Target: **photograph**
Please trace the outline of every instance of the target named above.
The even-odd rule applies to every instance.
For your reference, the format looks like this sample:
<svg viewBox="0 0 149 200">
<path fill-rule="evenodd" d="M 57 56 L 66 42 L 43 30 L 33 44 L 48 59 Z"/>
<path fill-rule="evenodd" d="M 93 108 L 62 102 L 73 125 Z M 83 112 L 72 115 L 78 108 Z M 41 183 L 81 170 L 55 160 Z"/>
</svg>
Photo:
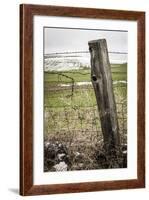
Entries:
<svg viewBox="0 0 149 200">
<path fill-rule="evenodd" d="M 135 188 L 141 188 L 145 187 L 145 76 L 145 12 L 137 11 L 86 8 L 80 7 L 67 7 L 48 5 L 38 5 L 22 4 L 20 7 L 20 194 L 24 196 L 27 195 L 35 195 L 98 191 L 107 190 Z"/>
<path fill-rule="evenodd" d="M 128 51 L 128 30 L 104 29 L 92 29 L 64 27 L 43 27 L 43 49 L 44 93 L 44 165 L 44 172 L 84 170 L 104 169 L 127 168 L 127 73 Z"/>
</svg>

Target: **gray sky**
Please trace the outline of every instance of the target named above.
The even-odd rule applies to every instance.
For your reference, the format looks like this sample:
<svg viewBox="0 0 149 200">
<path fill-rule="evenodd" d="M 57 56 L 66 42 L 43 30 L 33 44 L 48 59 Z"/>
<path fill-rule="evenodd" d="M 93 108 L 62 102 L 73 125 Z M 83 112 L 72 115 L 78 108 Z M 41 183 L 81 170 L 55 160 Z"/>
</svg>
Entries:
<svg viewBox="0 0 149 200">
<path fill-rule="evenodd" d="M 128 40 L 127 42 L 128 33 L 126 32 L 107 31 L 95 30 L 90 30 L 72 29 L 52 28 L 44 28 L 44 54 L 55 53 L 55 52 L 80 51 L 88 51 L 88 41 L 92 40 L 105 38 L 107 40 L 108 50 L 109 51 L 127 52 L 127 46 Z M 126 55 L 118 55 L 120 59 L 124 60 L 126 59 Z M 113 59 L 116 59 L 116 56 L 114 56 Z"/>
</svg>

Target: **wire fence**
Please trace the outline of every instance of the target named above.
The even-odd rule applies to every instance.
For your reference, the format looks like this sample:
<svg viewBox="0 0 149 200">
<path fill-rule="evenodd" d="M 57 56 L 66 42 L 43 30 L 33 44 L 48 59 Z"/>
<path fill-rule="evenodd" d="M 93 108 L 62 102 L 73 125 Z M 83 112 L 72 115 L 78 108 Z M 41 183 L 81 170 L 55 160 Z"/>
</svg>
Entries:
<svg viewBox="0 0 149 200">
<path fill-rule="evenodd" d="M 98 143 L 103 140 L 98 110 L 97 107 L 96 100 L 92 84 L 90 80 L 90 64 L 85 62 L 83 64 L 79 61 L 73 60 L 72 57 L 76 58 L 81 57 L 82 52 L 73 52 L 64 52 L 62 53 L 54 53 L 50 55 L 45 55 L 45 64 L 47 68 L 45 70 L 44 81 L 45 79 L 44 88 L 44 122 L 45 138 L 49 138 L 55 141 L 60 141 L 68 146 L 78 146 L 85 148 L 85 145 L 94 145 Z M 127 73 L 127 67 L 126 63 L 121 65 L 111 65 L 112 74 L 113 82 L 113 87 L 116 101 L 120 135 L 121 143 L 127 144 L 127 79 L 126 81 Z M 110 52 L 108 53 L 123 54 L 128 54 L 125 52 Z M 74 61 L 76 68 L 74 68 Z M 69 58 L 66 60 L 66 56 Z M 63 58 L 64 60 L 60 59 L 58 58 Z M 51 71 L 48 69 L 51 67 Z M 58 71 L 60 67 L 61 71 Z M 66 62 L 68 66 L 66 67 Z"/>
</svg>

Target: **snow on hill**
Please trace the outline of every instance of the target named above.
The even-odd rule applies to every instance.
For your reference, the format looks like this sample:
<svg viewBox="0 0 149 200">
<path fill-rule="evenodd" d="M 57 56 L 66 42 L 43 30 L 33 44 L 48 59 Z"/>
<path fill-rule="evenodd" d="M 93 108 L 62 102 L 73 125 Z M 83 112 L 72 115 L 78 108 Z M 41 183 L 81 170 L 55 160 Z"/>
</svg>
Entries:
<svg viewBox="0 0 149 200">
<path fill-rule="evenodd" d="M 67 57 L 69 58 L 65 57 L 57 57 L 53 58 L 49 57 L 50 58 L 45 58 L 44 63 L 44 70 L 47 71 L 63 71 L 79 69 L 85 67 L 90 67 L 90 58 L 88 57 Z"/>
<path fill-rule="evenodd" d="M 62 71 L 77 70 L 83 68 L 90 68 L 90 55 L 88 54 L 84 54 L 86 55 L 76 55 L 66 56 L 68 55 L 62 56 L 49 56 L 45 55 L 44 58 L 44 71 Z M 121 64 L 127 61 L 124 60 L 119 60 L 111 59 L 111 56 L 110 58 L 110 62 L 114 64 Z"/>
</svg>

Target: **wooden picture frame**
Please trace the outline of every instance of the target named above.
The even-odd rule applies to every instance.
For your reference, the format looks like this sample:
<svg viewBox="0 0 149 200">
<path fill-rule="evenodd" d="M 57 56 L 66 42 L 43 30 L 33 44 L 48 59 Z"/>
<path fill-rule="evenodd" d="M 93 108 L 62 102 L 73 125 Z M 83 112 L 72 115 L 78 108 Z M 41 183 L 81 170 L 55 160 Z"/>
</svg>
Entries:
<svg viewBox="0 0 149 200">
<path fill-rule="evenodd" d="M 141 188 L 145 187 L 145 12 L 113 10 L 86 8 L 64 7 L 53 6 L 37 5 L 32 5 L 24 4 L 20 6 L 20 194 L 24 196 L 29 195 L 34 195 L 55 194 L 62 193 L 85 192 L 107 190 L 123 189 L 136 188 Z M 99 19 L 122 20 L 135 21 L 137 22 L 137 126 L 137 178 L 135 179 L 101 181 L 74 183 L 45 184 L 41 185 L 34 185 L 33 178 L 33 159 L 34 161 L 33 152 L 33 127 L 34 115 L 37 113 L 33 113 L 33 92 L 34 88 L 33 81 L 33 47 L 33 27 L 34 23 L 33 20 L 34 16 L 48 16 L 71 17 L 94 19 L 98 20 Z"/>
</svg>

